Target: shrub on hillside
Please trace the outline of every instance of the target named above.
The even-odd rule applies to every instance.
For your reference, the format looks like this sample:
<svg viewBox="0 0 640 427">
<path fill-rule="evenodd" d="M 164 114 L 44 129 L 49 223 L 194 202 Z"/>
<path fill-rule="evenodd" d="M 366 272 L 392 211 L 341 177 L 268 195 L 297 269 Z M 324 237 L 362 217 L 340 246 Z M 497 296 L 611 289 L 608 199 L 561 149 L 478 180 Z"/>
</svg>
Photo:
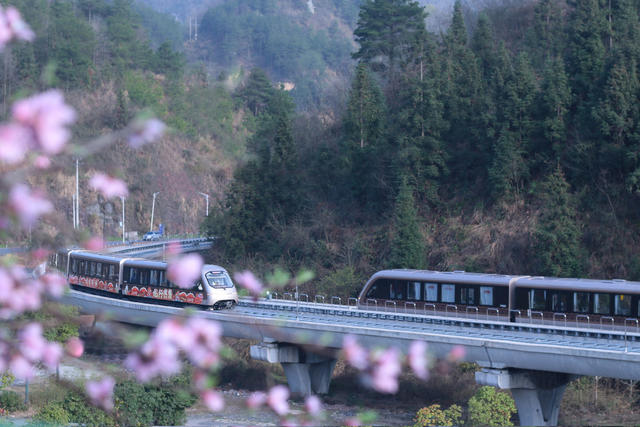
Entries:
<svg viewBox="0 0 640 427">
<path fill-rule="evenodd" d="M 64 426 L 69 424 L 70 420 L 69 414 L 60 402 L 53 402 L 55 403 L 50 403 L 41 408 L 33 417 L 34 425 L 49 425 Z"/>
<path fill-rule="evenodd" d="M 462 408 L 455 404 L 444 410 L 441 409 L 439 404 L 432 404 L 434 405 L 420 409 L 416 415 L 414 427 L 443 426 L 451 426 L 458 425 L 459 421 L 462 416 Z"/>
<path fill-rule="evenodd" d="M 511 397 L 505 393 L 496 392 L 495 388 L 488 386 L 482 386 L 475 395 L 470 398 L 468 403 L 469 419 L 472 425 L 483 426 L 512 426 L 511 417 L 516 411 L 515 403 Z"/>
<path fill-rule="evenodd" d="M 0 395 L 0 407 L 9 413 L 26 409 L 23 399 L 18 393 L 11 391 L 3 391 Z"/>
</svg>

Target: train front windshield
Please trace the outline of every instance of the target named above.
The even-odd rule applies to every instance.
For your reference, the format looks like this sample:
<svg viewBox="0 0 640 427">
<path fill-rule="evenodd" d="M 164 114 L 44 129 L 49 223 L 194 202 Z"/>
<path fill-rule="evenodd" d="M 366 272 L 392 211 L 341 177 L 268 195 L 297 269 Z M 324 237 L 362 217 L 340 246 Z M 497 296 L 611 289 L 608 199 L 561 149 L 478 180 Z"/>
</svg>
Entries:
<svg viewBox="0 0 640 427">
<path fill-rule="evenodd" d="M 210 271 L 205 273 L 205 277 L 209 285 L 214 288 L 230 288 L 234 286 L 228 274 L 224 271 Z"/>
</svg>

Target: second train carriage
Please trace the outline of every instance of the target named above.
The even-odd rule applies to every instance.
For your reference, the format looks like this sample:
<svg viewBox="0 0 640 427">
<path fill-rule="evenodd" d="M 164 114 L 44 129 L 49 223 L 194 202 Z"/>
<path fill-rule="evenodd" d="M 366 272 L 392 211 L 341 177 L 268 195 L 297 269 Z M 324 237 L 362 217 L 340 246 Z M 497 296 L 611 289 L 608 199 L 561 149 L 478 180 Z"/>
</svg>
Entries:
<svg viewBox="0 0 640 427">
<path fill-rule="evenodd" d="M 180 288 L 166 277 L 167 262 L 100 254 L 82 250 L 72 250 L 66 254 L 58 254 L 55 261 L 57 268 L 66 273 L 69 282 L 73 289 L 115 297 L 148 301 L 165 304 L 192 305 L 216 308 L 231 308 L 238 303 L 237 291 L 226 270 L 220 266 L 207 264 L 202 267 L 200 278 L 188 289 Z M 61 264 L 66 260 L 66 266 Z"/>
<path fill-rule="evenodd" d="M 563 320 L 569 322 L 592 324 L 638 325 L 640 314 L 640 283 L 622 280 L 602 280 L 471 273 L 462 271 L 446 272 L 415 270 L 384 270 L 373 274 L 358 297 L 358 307 L 365 309 L 408 310 L 439 314 L 457 314 L 491 316 L 501 320 L 519 321 L 523 318 L 541 321 Z"/>
</svg>

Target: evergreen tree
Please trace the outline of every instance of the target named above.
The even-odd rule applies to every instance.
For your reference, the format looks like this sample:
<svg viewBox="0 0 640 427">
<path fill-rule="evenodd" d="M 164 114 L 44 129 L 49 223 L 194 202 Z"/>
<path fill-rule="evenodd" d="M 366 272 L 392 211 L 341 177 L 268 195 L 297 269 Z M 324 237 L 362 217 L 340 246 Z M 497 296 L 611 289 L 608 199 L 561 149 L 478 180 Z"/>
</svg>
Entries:
<svg viewBox="0 0 640 427">
<path fill-rule="evenodd" d="M 569 191 L 569 186 L 559 165 L 554 172 L 548 176 L 542 184 L 540 202 L 541 200 L 541 212 L 538 224 L 534 233 L 534 242 L 533 249 L 536 274 L 563 277 L 578 277 L 583 273 L 584 263 L 584 256 L 581 244 L 581 232 L 572 195 Z"/>
<path fill-rule="evenodd" d="M 423 8 L 416 1 L 406 0 L 365 0 L 361 7 L 357 25 L 354 34 L 357 42 L 360 46 L 359 50 L 353 54 L 353 58 L 369 65 L 372 70 L 381 74 L 393 91 L 396 86 L 401 67 L 413 54 L 412 50 L 415 45 L 414 40 L 424 35 L 426 15 Z"/>
<path fill-rule="evenodd" d="M 153 63 L 153 68 L 156 73 L 165 74 L 170 78 L 176 80 L 182 77 L 185 64 L 184 56 L 180 53 L 173 50 L 168 42 L 164 42 L 157 49 Z"/>
<path fill-rule="evenodd" d="M 238 91 L 237 96 L 242 99 L 246 107 L 256 116 L 260 114 L 266 109 L 268 102 L 271 98 L 275 90 L 265 72 L 259 68 L 254 68 L 248 77 L 246 82 L 242 88 Z"/>
<path fill-rule="evenodd" d="M 561 58 L 548 60 L 544 68 L 542 84 L 538 97 L 540 132 L 541 143 L 533 150 L 544 156 L 545 160 L 557 160 L 563 157 L 566 150 L 567 126 L 567 117 L 572 99 L 568 81 L 568 77 L 565 71 L 564 63 Z"/>
<path fill-rule="evenodd" d="M 390 255 L 387 263 L 389 268 L 411 268 L 418 269 L 423 267 L 425 258 L 423 237 L 420 228 L 419 219 L 414 199 L 412 187 L 408 184 L 406 179 L 403 179 L 396 200 L 393 219 L 393 237 L 391 241 Z"/>
<path fill-rule="evenodd" d="M 381 137 L 382 133 L 384 113 L 384 103 L 382 94 L 378 86 L 369 74 L 367 67 L 364 63 L 360 63 L 356 68 L 347 108 L 347 116 L 345 122 L 345 131 L 348 139 L 358 141 L 361 150 L 367 145 L 374 144 Z"/>
</svg>

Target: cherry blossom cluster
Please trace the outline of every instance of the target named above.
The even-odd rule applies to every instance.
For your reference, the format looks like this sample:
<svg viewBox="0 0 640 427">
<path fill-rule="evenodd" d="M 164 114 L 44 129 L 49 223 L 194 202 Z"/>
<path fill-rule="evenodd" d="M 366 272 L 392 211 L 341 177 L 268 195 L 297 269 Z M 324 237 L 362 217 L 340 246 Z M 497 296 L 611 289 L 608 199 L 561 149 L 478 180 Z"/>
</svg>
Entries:
<svg viewBox="0 0 640 427">
<path fill-rule="evenodd" d="M 194 376 L 194 384 L 203 401 L 213 411 L 221 410 L 225 405 L 220 394 L 210 388 L 209 373 L 217 368 L 220 362 L 219 352 L 222 346 L 221 338 L 222 330 L 218 323 L 198 317 L 191 317 L 183 321 L 175 318 L 162 321 L 153 332 L 147 342 L 143 344 L 141 348 L 129 355 L 125 361 L 125 367 L 133 372 L 137 380 L 141 382 L 147 382 L 159 377 L 165 378 L 179 373 L 182 366 L 182 355 L 195 367 Z"/>
<path fill-rule="evenodd" d="M 354 336 L 346 335 L 343 340 L 343 355 L 348 363 L 362 373 L 362 382 L 378 392 L 392 394 L 398 391 L 398 379 L 403 361 L 403 356 L 398 349 L 394 348 L 367 350 L 359 344 Z M 428 356 L 426 343 L 422 341 L 413 341 L 410 346 L 406 360 L 409 366 L 417 377 L 423 380 L 427 380 L 429 375 L 429 368 L 431 361 Z M 456 348 L 456 356 L 463 357 Z"/>
<path fill-rule="evenodd" d="M 267 392 L 258 391 L 251 394 L 247 399 L 246 403 L 249 408 L 254 410 L 266 405 L 272 409 L 280 418 L 280 425 L 285 426 L 307 426 L 318 425 L 318 421 L 323 415 L 323 406 L 321 401 L 317 396 L 313 395 L 306 397 L 304 405 L 304 411 L 298 414 L 294 415 L 290 409 L 288 401 L 290 394 L 288 388 L 282 385 L 276 385 Z"/>
<path fill-rule="evenodd" d="M 68 287 L 65 278 L 58 274 L 54 273 L 48 273 L 38 278 L 27 272 L 25 268 L 17 265 L 6 268 L 0 267 L 0 319 L 7 320 L 24 313 L 28 311 L 33 311 L 37 310 L 41 307 L 43 295 L 47 295 L 56 298 L 60 297 Z"/>
</svg>

